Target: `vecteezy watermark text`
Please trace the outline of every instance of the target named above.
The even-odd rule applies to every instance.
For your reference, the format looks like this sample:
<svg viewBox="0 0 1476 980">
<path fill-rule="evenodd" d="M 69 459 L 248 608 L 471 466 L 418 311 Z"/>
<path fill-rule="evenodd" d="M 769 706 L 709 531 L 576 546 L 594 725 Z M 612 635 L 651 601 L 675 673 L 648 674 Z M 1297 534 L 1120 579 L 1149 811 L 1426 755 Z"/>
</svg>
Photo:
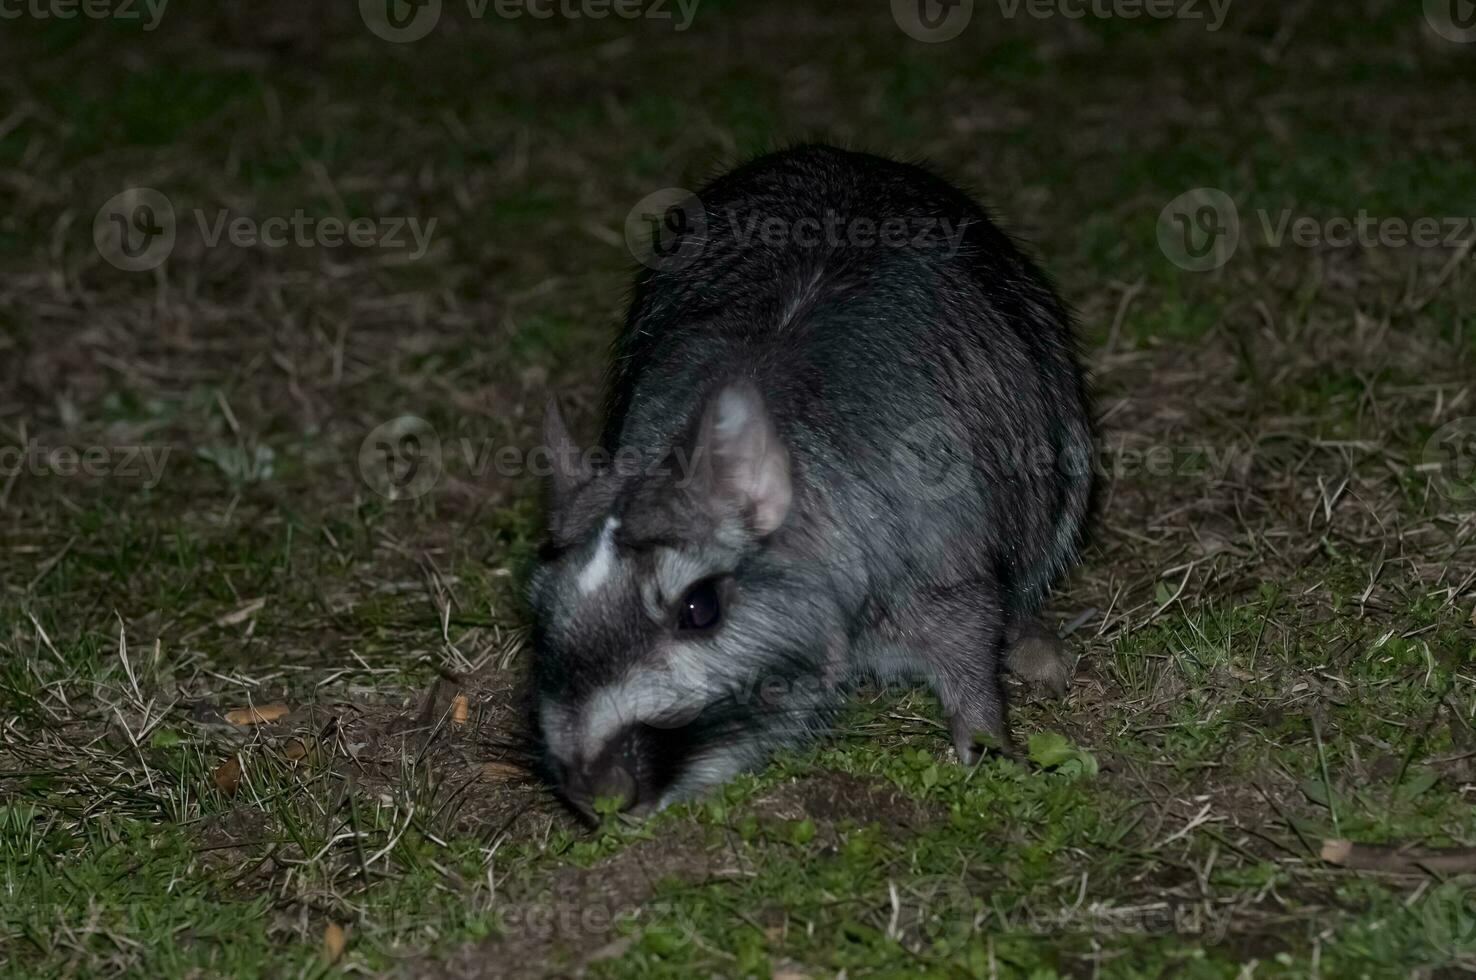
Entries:
<svg viewBox="0 0 1476 980">
<path fill-rule="evenodd" d="M 499 908 L 495 916 L 501 933 L 522 935 L 545 940 L 583 936 L 604 936 L 638 926 L 644 930 L 659 928 L 665 930 L 674 942 L 685 942 L 691 930 L 690 923 L 677 905 L 660 901 L 636 904 L 609 904 L 599 901 L 561 901 L 546 895 L 540 901 L 521 905 L 511 904 Z"/>
<path fill-rule="evenodd" d="M 427 253 L 438 220 L 433 217 L 424 222 L 417 216 L 397 216 L 345 218 L 313 215 L 300 208 L 287 215 L 260 217 L 240 214 L 224 208 L 211 211 L 198 207 L 191 212 L 195 232 L 202 246 L 213 249 L 225 245 L 237 248 L 335 248 L 384 249 L 404 253 L 411 262 L 419 259 Z M 126 271 L 144 271 L 158 267 L 172 254 L 181 231 L 171 199 L 153 188 L 129 188 L 106 201 L 94 217 L 93 240 L 100 254 L 113 265 Z"/>
<path fill-rule="evenodd" d="M 1133 20 L 1143 18 L 1161 20 L 1205 21 L 1207 31 L 1218 31 L 1223 25 L 1233 0 L 997 0 L 1001 14 L 1009 19 L 1023 14 L 1036 19 L 1060 18 L 1075 20 L 1088 18 Z"/>
<path fill-rule="evenodd" d="M 632 255 L 645 266 L 660 270 L 682 269 L 696 261 L 716 239 L 723 247 L 744 250 L 760 247 L 771 248 L 792 245 L 802 248 L 868 248 L 934 250 L 947 257 L 958 253 L 971 222 L 968 218 L 911 214 L 886 215 L 842 214 L 831 209 L 819 214 L 794 216 L 769 214 L 756 210 L 709 210 L 695 194 L 682 188 L 666 188 L 646 196 L 629 211 L 625 224 L 625 242 Z"/>
<path fill-rule="evenodd" d="M 1140 19 L 1202 21 L 1208 31 L 1217 31 L 1223 26 L 1233 0 L 995 0 L 1000 16 L 1006 20 L 1024 16 L 1039 20 L 1058 18 L 1070 20 L 1095 19 L 1136 20 Z M 941 43 L 958 37 L 974 17 L 975 0 L 890 0 L 894 20 L 902 31 L 916 40 L 928 43 Z"/>
<path fill-rule="evenodd" d="M 967 491 L 990 479 L 1094 474 L 1104 479 L 1155 478 L 1242 479 L 1257 459 L 1252 445 L 1170 444 L 1130 445 L 1123 441 L 1104 441 L 1089 449 L 1073 452 L 1023 440 L 994 439 L 984 455 L 977 454 L 942 419 L 926 419 L 904 429 L 890 446 L 877 447 L 870 465 L 891 467 L 896 477 L 920 499 L 938 501 Z M 474 481 L 494 474 L 503 478 L 549 477 L 557 469 L 663 478 L 677 491 L 690 487 L 702 463 L 701 448 L 678 445 L 663 454 L 645 454 L 630 446 L 614 451 L 596 445 L 581 450 L 502 444 L 489 438 L 459 437 L 444 444 L 435 427 L 423 418 L 405 414 L 374 427 L 361 442 L 357 463 L 362 478 L 373 491 L 391 500 L 414 499 L 433 490 L 447 471 Z"/>
<path fill-rule="evenodd" d="M 1302 248 L 1459 248 L 1476 239 L 1476 216 L 1377 216 L 1362 208 L 1354 215 L 1314 216 L 1283 209 L 1276 211 L 1264 208 L 1255 210 L 1256 221 L 1249 227 L 1259 232 L 1260 243 L 1267 248 L 1297 247 Z M 1186 192 L 1168 203 L 1160 214 L 1157 232 L 1160 248 L 1173 263 L 1189 271 L 1209 271 L 1225 265 L 1241 246 L 1246 229 L 1235 200 L 1219 188 L 1205 187 Z"/>
<path fill-rule="evenodd" d="M 1122 438 L 1105 438 L 1088 447 L 1058 447 L 1043 441 L 995 437 L 978 447 L 942 418 L 927 418 L 901 429 L 889 445 L 875 447 L 857 466 L 885 467 L 919 501 L 940 501 L 986 488 L 992 481 L 1086 476 L 1113 482 L 1129 479 L 1223 481 L 1245 481 L 1257 467 L 1275 471 L 1287 463 L 1277 443 L 1134 443 Z M 644 454 L 630 447 L 613 452 L 598 445 L 581 450 L 502 444 L 489 438 L 459 437 L 444 445 L 435 427 L 420 417 L 406 415 L 376 426 L 361 443 L 358 459 L 359 473 L 371 489 L 390 500 L 413 499 L 432 491 L 447 470 L 473 481 L 493 474 L 507 478 L 550 476 L 557 469 L 663 478 L 677 491 L 690 487 L 701 467 L 701 448 L 677 445 L 664 454 Z M 1445 424 L 1429 438 L 1414 472 L 1427 477 L 1437 494 L 1460 503 L 1476 500 L 1476 418 L 1459 418 Z"/>
<path fill-rule="evenodd" d="M 0 481 L 24 474 L 36 477 L 67 477 L 117 478 L 142 481 L 144 488 L 151 489 L 159 484 L 172 447 L 168 445 L 111 446 L 95 445 L 83 447 L 69 445 L 51 446 L 32 443 L 25 446 L 0 446 Z"/>
<path fill-rule="evenodd" d="M 208 216 L 202 209 L 194 212 L 201 237 L 208 247 L 217 247 L 222 239 L 239 248 L 338 247 L 409 249 L 408 256 L 412 261 L 424 257 L 438 219 L 432 218 L 423 225 L 417 217 L 353 218 L 315 217 L 298 208 L 289 216 L 275 216 L 260 220 L 221 209 Z"/>
<path fill-rule="evenodd" d="M 1457 248 L 1476 235 L 1476 220 L 1468 217 L 1423 217 L 1411 220 L 1398 217 L 1376 217 L 1361 209 L 1355 217 L 1340 216 L 1324 219 L 1308 216 L 1298 216 L 1289 210 L 1283 210 L 1273 217 L 1269 211 L 1259 210 L 1258 214 L 1265 244 L 1276 249 L 1288 242 L 1298 247 L 1313 248 L 1324 246 L 1341 247 L 1440 247 Z"/>
<path fill-rule="evenodd" d="M 601 20 L 609 18 L 628 20 L 646 19 L 672 21 L 675 31 L 686 31 L 695 17 L 700 0 L 466 0 L 468 12 L 476 19 L 484 18 L 490 10 L 497 18 L 510 19 L 528 18 L 545 21 L 553 18 Z"/>
<path fill-rule="evenodd" d="M 358 459 L 360 475 L 374 492 L 390 500 L 413 499 L 432 491 L 448 468 L 468 478 L 477 479 L 494 474 L 508 479 L 528 475 L 541 478 L 550 477 L 557 468 L 670 478 L 677 489 L 690 485 L 699 464 L 699 451 L 680 446 L 658 458 L 650 457 L 631 447 L 612 452 L 598 445 L 581 450 L 558 450 L 542 445 L 527 447 L 497 443 L 493 440 L 461 437 L 444 445 L 432 424 L 416 416 L 401 416 L 373 428 L 361 443 Z"/>
<path fill-rule="evenodd" d="M 18 20 L 27 18 L 39 20 L 70 20 L 78 17 L 93 20 L 142 21 L 142 31 L 151 32 L 158 26 L 165 13 L 169 0 L 0 0 L 0 20 Z"/>
<path fill-rule="evenodd" d="M 689 28 L 696 15 L 700 0 L 465 0 L 466 13 L 474 20 L 481 20 L 490 16 L 505 20 L 532 19 L 602 20 L 609 19 L 669 22 L 678 33 Z M 443 9 L 442 0 L 359 0 L 361 18 L 372 33 L 384 40 L 397 43 L 409 43 L 426 37 L 439 23 Z"/>
</svg>

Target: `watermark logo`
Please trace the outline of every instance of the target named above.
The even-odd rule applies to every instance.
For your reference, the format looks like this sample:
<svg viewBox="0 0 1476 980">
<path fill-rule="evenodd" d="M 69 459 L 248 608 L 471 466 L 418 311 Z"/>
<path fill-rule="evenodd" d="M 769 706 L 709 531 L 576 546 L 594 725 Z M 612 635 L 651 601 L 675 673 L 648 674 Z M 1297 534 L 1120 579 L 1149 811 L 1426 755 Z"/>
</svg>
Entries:
<svg viewBox="0 0 1476 980">
<path fill-rule="evenodd" d="M 1476 954 L 1476 877 L 1466 876 L 1445 881 L 1428 893 L 1422 903 L 1422 914 L 1426 937 L 1434 948 L 1444 956 L 1454 958 Z"/>
<path fill-rule="evenodd" d="M 1160 214 L 1157 227 L 1158 242 L 1163 253 L 1176 265 L 1188 271 L 1205 272 L 1220 268 L 1228 262 L 1239 245 L 1241 230 L 1238 210 L 1231 196 L 1216 188 L 1202 187 L 1185 192 L 1169 202 Z"/>
<path fill-rule="evenodd" d="M 124 271 L 146 271 L 158 267 L 170 256 L 176 242 L 176 221 L 172 203 L 163 193 L 151 188 L 135 186 L 110 198 L 96 213 L 93 225 L 94 242 L 101 256 L 112 265 Z"/>
<path fill-rule="evenodd" d="M 439 21 L 442 10 L 442 0 L 358 0 L 361 17 L 370 31 L 383 40 L 395 43 L 410 43 L 421 39 L 431 32 Z"/>
<path fill-rule="evenodd" d="M 442 450 L 439 435 L 430 423 L 416 416 L 402 416 L 384 423 L 371 430 L 361 444 L 358 456 L 359 471 L 366 484 L 377 494 L 392 501 L 418 498 L 429 492 L 438 483 L 442 470 Z"/>
<path fill-rule="evenodd" d="M 1447 40 L 1463 44 L 1476 42 L 1476 0 L 1424 0 L 1424 11 L 1427 22 L 1436 33 Z"/>
<path fill-rule="evenodd" d="M 955 433 L 942 419 L 930 418 L 916 423 L 903 430 L 892 447 L 891 458 L 899 479 L 917 499 L 929 501 L 940 501 L 950 499 L 971 485 L 973 471 L 972 458 L 961 444 Z"/>
<path fill-rule="evenodd" d="M 1418 470 L 1429 476 L 1433 487 L 1444 498 L 1461 504 L 1476 502 L 1476 418 L 1464 417 L 1450 422 L 1438 429 L 1425 444 Z"/>
<path fill-rule="evenodd" d="M 701 254 L 706 244 L 707 226 L 706 210 L 698 197 L 688 190 L 673 187 L 661 189 L 641 199 L 629 212 L 625 222 L 624 235 L 627 248 L 641 264 L 658 271 L 676 271 L 691 265 Z"/>
<path fill-rule="evenodd" d="M 964 31 L 972 19 L 975 0 L 891 0 L 892 15 L 899 28 L 910 37 L 923 43 L 940 43 L 952 40 Z"/>
<path fill-rule="evenodd" d="M 41 20 L 70 20 L 80 16 L 93 20 L 142 21 L 144 32 L 151 32 L 158 26 L 166 11 L 168 0 L 0 0 L 0 20 L 15 20 L 26 18 Z"/>
</svg>

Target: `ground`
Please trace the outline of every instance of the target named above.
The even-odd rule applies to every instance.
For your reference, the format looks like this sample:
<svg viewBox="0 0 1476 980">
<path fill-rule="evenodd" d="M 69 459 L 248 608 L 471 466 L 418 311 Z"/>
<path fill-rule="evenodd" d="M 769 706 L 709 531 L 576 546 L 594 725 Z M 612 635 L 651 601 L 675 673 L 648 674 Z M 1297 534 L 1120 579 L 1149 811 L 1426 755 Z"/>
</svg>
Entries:
<svg viewBox="0 0 1476 980">
<path fill-rule="evenodd" d="M 703 0 L 692 20 L 501 17 L 450 2 L 424 39 L 392 44 L 365 26 L 374 5 L 167 8 L 159 21 L 59 16 L 61 5 L 29 4 L 0 29 L 0 745 L 0 972 L 17 976 L 391 975 L 1225 977 L 1451 976 L 1476 969 L 1476 690 L 1476 494 L 1470 468 L 1476 353 L 1474 44 L 1462 43 L 1439 2 L 1231 3 L 1221 25 L 982 3 L 955 40 L 925 44 L 902 32 L 887 5 Z M 1078 315 L 1096 397 L 1102 482 L 1090 547 L 1045 610 L 1079 664 L 1064 702 L 1018 694 L 1013 723 L 1029 757 L 955 766 L 935 703 L 917 691 L 866 691 L 833 739 L 645 823 L 582 826 L 530 777 L 519 704 L 527 625 L 517 586 L 538 541 L 537 481 L 494 461 L 497 447 L 532 445 L 545 394 L 558 389 L 580 434 L 594 433 L 603 359 L 633 267 L 623 228 L 637 201 L 765 149 L 810 136 L 933 163 L 977 191 L 1040 259 Z M 159 197 L 114 195 L 142 186 L 159 191 L 176 218 L 173 252 L 131 260 L 108 246 L 112 217 L 137 230 L 160 219 Z M 325 241 L 323 219 L 415 219 L 430 236 L 355 243 Z M 410 446 L 427 467 L 405 493 L 386 498 L 382 453 Z M 1386 224 L 1350 241 L 1334 218 L 1438 222 L 1417 244 Z M 301 213 L 308 237 L 275 247 L 243 233 Z M 407 444 L 402 415 L 426 420 Z"/>
</svg>

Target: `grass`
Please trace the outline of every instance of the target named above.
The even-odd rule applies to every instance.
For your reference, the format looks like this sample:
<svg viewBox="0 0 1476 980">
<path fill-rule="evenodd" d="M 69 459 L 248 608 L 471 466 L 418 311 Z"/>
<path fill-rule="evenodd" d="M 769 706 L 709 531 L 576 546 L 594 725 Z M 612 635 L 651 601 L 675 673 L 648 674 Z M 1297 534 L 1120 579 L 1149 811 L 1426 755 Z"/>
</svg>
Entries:
<svg viewBox="0 0 1476 980">
<path fill-rule="evenodd" d="M 1436 977 L 1476 970 L 1476 884 L 1417 856 L 1475 847 L 1476 517 L 1456 475 L 1421 468 L 1433 435 L 1472 412 L 1473 298 L 1468 247 L 1274 247 L 1258 215 L 1471 217 L 1476 126 L 1457 112 L 1472 52 L 1428 33 L 1416 8 L 1380 0 L 1328 9 L 1239 1 L 1218 33 L 1191 23 L 1005 18 L 983 4 L 957 41 L 921 46 L 897 31 L 884 6 L 834 15 L 772 2 L 709 2 L 680 34 L 652 20 L 466 20 L 457 4 L 426 40 L 389 45 L 366 31 L 355 10 L 174 10 L 147 34 L 119 21 L 7 21 L 0 148 L 0 448 L 106 447 L 103 473 L 67 476 L 41 466 L 0 474 L 0 976 L 593 975 L 597 976 Z M 497 447 L 531 445 L 547 390 L 560 391 L 580 433 L 595 431 L 605 350 L 632 268 L 621 229 L 633 203 L 762 149 L 813 136 L 934 162 L 980 192 L 1049 268 L 1080 318 L 1106 452 L 1093 545 L 1047 609 L 1081 661 L 1066 702 L 1018 701 L 1013 720 L 1030 758 L 954 766 L 935 704 L 916 691 L 867 691 L 832 739 L 642 824 L 580 825 L 527 773 L 520 692 L 527 626 L 516 589 L 539 541 L 536 481 L 489 465 Z M 207 248 L 192 231 L 196 207 L 210 215 L 435 218 L 431 249 L 419 262 L 375 248 Z M 182 217 L 176 250 L 157 271 L 130 274 L 102 261 L 90 236 L 101 202 L 135 184 L 163 190 Z M 1204 185 L 1230 194 L 1247 234 L 1223 269 L 1187 273 L 1160 252 L 1155 230 L 1167 202 Z M 368 433 L 404 414 L 428 420 L 443 446 L 434 482 L 413 500 L 382 498 L 360 472 Z M 1392 873 L 1324 861 L 1329 838 L 1423 851 Z M 134 447 L 168 452 L 156 482 L 122 464 Z M 250 707 L 274 720 L 233 724 Z"/>
</svg>

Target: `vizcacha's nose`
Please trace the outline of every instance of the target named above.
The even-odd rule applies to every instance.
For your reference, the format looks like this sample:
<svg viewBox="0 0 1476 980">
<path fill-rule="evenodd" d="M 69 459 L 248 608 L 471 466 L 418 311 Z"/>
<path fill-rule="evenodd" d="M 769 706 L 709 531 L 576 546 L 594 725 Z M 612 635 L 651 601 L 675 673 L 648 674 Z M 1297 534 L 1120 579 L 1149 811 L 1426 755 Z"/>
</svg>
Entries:
<svg viewBox="0 0 1476 980">
<path fill-rule="evenodd" d="M 636 739 L 634 731 L 623 733 L 607 742 L 600 752 L 582 765 L 570 766 L 563 789 L 570 802 L 580 809 L 588 812 L 597 798 L 619 799 L 619 809 L 625 811 L 634 810 L 639 802 L 636 775 Z"/>
<path fill-rule="evenodd" d="M 620 803 L 619 809 L 628 810 L 635 804 L 636 788 L 634 776 L 623 766 L 616 765 L 597 770 L 585 769 L 571 774 L 565 790 L 576 805 L 589 806 L 598 798 L 618 799 Z"/>
</svg>

